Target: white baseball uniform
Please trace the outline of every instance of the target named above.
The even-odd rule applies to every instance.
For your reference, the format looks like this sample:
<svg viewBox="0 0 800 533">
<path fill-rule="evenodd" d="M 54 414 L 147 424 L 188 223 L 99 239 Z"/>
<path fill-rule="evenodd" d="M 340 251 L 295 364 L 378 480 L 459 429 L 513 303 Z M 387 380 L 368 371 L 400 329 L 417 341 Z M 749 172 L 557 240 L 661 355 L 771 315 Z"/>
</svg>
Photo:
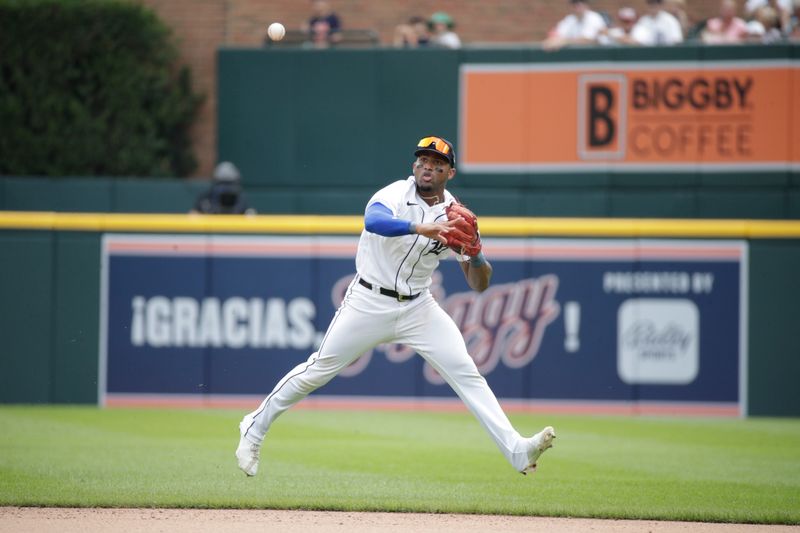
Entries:
<svg viewBox="0 0 800 533">
<path fill-rule="evenodd" d="M 441 256 L 453 253 L 439 242 L 417 234 L 386 237 L 364 230 L 360 237 L 356 259 L 357 272 L 317 351 L 283 377 L 257 409 L 245 416 L 240 425 L 242 436 L 252 443 L 260 445 L 271 425 L 284 411 L 330 380 L 362 354 L 381 343 L 400 343 L 411 347 L 429 362 L 455 391 L 487 431 L 515 470 L 523 471 L 529 463 L 530 439 L 523 438 L 513 427 L 467 351 L 463 337 L 453 320 L 436 302 L 428 289 L 432 276 Z M 442 202 L 430 206 L 417 195 L 414 175 L 405 180 L 397 181 L 380 190 L 370 199 L 368 206 L 378 202 L 389 208 L 396 218 L 422 223 L 446 220 L 445 207 L 455 199 L 447 190 Z M 384 294 L 395 291 L 394 297 Z"/>
</svg>

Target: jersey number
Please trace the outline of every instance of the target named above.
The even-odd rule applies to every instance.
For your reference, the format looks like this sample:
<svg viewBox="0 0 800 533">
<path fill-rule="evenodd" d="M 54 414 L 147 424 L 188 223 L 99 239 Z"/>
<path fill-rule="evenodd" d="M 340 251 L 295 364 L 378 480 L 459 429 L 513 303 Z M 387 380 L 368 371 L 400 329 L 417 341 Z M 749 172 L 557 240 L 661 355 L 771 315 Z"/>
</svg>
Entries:
<svg viewBox="0 0 800 533">
<path fill-rule="evenodd" d="M 441 243 L 441 242 L 436 240 L 432 240 L 431 244 L 431 248 L 424 255 L 433 254 L 438 255 L 446 249 L 446 245 Z"/>
</svg>

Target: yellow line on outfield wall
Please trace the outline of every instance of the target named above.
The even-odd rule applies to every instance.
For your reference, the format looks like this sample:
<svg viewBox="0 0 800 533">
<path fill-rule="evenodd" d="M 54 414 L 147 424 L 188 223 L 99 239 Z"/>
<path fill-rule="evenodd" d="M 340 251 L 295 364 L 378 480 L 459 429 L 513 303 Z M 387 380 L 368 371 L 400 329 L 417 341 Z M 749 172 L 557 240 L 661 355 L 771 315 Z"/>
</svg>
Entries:
<svg viewBox="0 0 800 533">
<path fill-rule="evenodd" d="M 28 212 L 0 211 L 0 229 L 105 232 L 171 232 L 186 233 L 357 234 L 363 229 L 363 218 L 359 216 L 269 215 L 235 216 L 180 214 L 65 213 L 61 212 Z M 480 217 L 481 232 L 485 235 L 515 236 L 662 237 L 771 238 L 800 238 L 800 220 L 737 220 L 659 219 L 573 218 L 540 218 Z"/>
<path fill-rule="evenodd" d="M 263 215 L 233 216 L 186 214 L 144 214 L 96 213 L 18 212 L 0 211 L 0 229 L 16 229 L 107 232 L 176 232 L 199 233 L 320 233 L 351 234 L 360 232 L 363 224 L 361 217 L 345 216 L 275 216 Z"/>
</svg>

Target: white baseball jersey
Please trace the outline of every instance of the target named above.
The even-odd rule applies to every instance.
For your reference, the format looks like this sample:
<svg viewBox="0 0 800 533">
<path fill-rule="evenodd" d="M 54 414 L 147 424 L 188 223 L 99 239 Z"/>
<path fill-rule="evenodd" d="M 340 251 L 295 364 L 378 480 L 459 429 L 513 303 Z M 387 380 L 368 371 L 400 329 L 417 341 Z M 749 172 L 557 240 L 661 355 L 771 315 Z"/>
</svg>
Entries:
<svg viewBox="0 0 800 533">
<path fill-rule="evenodd" d="M 362 355 L 382 343 L 397 343 L 407 345 L 428 361 L 453 389 L 476 417 L 511 465 L 520 472 L 533 468 L 536 460 L 552 439 L 552 427 L 549 439 L 542 444 L 539 436 L 524 438 L 515 430 L 470 356 L 462 335 L 454 321 L 435 300 L 427 289 L 440 259 L 452 252 L 438 241 L 416 234 L 387 237 L 364 231 L 359 242 L 356 260 L 358 275 L 368 283 L 406 295 L 420 296 L 402 301 L 364 286 L 355 278 L 351 283 L 317 350 L 283 377 L 255 411 L 245 415 L 240 424 L 239 466 L 249 475 L 254 475 L 253 462 L 259 459 L 246 450 L 259 449 L 271 425 L 281 414 L 338 374 Z M 412 175 L 407 179 L 394 182 L 380 190 L 370 199 L 368 206 L 379 202 L 391 210 L 395 217 L 417 223 L 427 223 L 446 219 L 445 209 L 455 198 L 445 190 L 443 201 L 430 207 L 417 193 L 415 179 Z"/>
<path fill-rule="evenodd" d="M 435 240 L 416 234 L 394 237 L 386 237 L 364 230 L 361 235 L 356 256 L 356 265 L 358 273 L 364 280 L 384 288 L 394 290 L 401 294 L 410 295 L 421 292 L 430 286 L 432 274 L 441 260 L 451 254 L 450 249 Z M 414 175 L 407 179 L 394 182 L 375 193 L 366 206 L 380 203 L 390 209 L 396 218 L 411 221 L 415 223 L 430 223 L 436 221 L 446 221 L 445 209 L 454 199 L 453 195 L 445 190 L 443 202 L 430 206 L 417 194 Z"/>
</svg>

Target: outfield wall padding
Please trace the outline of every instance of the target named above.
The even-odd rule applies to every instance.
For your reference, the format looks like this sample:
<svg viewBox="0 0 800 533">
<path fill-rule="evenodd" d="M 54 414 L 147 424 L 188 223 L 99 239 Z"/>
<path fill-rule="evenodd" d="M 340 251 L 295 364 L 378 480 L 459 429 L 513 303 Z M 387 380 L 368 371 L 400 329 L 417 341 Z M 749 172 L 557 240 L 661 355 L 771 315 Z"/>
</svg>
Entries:
<svg viewBox="0 0 800 533">
<path fill-rule="evenodd" d="M 7 403 L 94 403 L 98 401 L 98 368 L 101 237 L 105 232 L 151 234 L 169 233 L 212 235 L 357 235 L 361 226 L 360 217 L 217 217 L 176 215 L 18 213 L 2 212 L 0 216 L 0 244 L 7 252 L 0 261 L 0 322 L 5 343 L 0 360 L 0 401 Z M 749 246 L 747 309 L 748 325 L 747 414 L 761 416 L 800 416 L 800 393 L 795 382 L 800 372 L 797 313 L 793 312 L 800 294 L 796 273 L 800 264 L 800 222 L 784 221 L 712 220 L 707 221 L 579 219 L 486 218 L 481 228 L 488 239 L 493 236 L 583 237 L 600 239 L 617 238 L 654 238 L 746 240 Z M 300 279 L 298 283 L 315 283 L 314 279 Z"/>
</svg>

